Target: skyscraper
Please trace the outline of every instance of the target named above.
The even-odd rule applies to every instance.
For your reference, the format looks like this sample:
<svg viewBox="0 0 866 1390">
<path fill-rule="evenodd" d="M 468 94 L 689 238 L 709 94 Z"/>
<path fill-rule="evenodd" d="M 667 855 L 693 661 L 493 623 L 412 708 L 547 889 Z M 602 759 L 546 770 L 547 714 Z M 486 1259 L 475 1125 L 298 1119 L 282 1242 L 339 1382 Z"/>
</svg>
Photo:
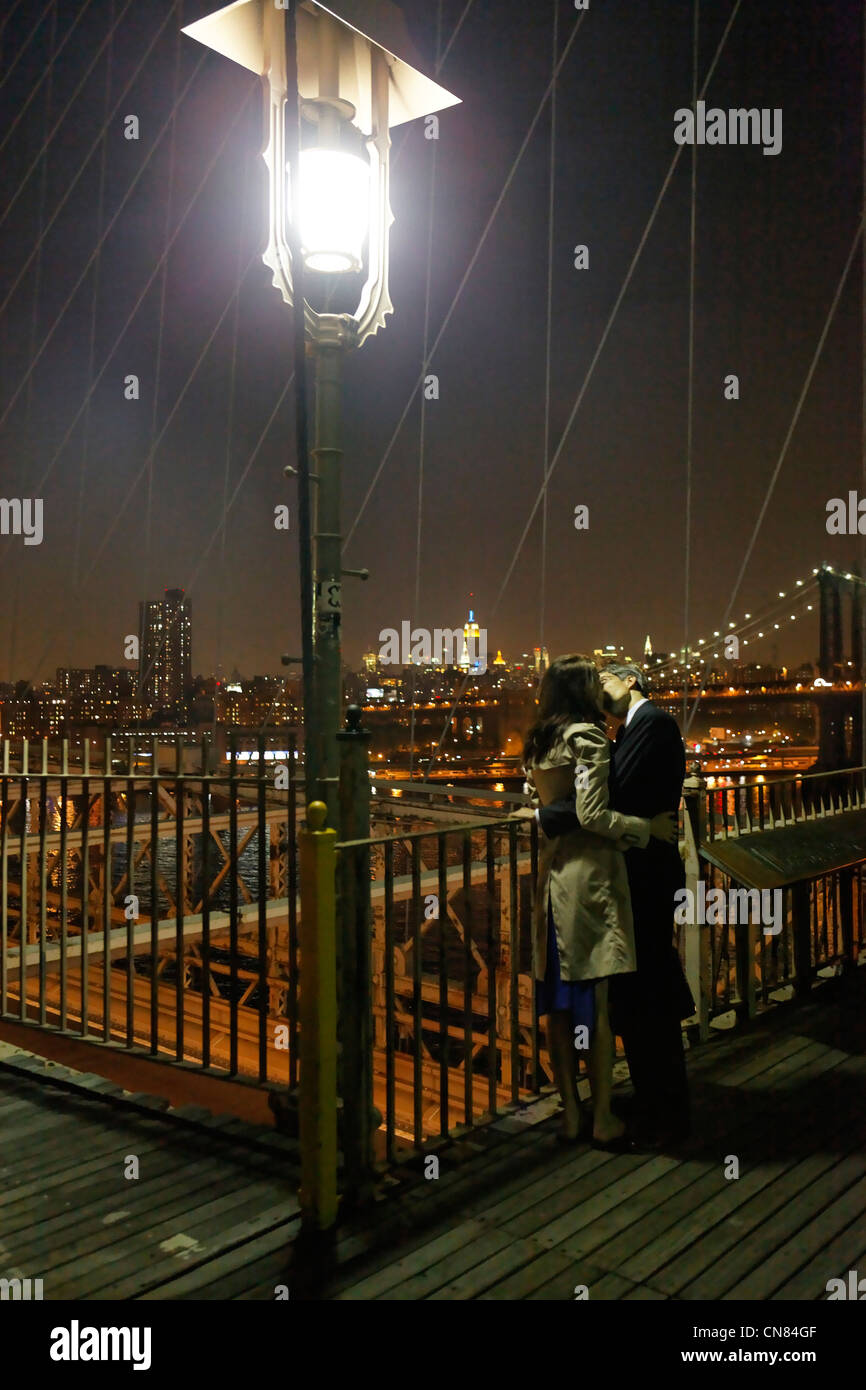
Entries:
<svg viewBox="0 0 866 1390">
<path fill-rule="evenodd" d="M 144 601 L 140 602 L 139 641 L 139 666 L 138 689 L 139 696 L 149 708 L 159 708 L 171 705 L 182 698 L 186 685 L 191 681 L 191 621 L 190 604 L 182 589 L 166 589 L 164 599 L 160 601 Z"/>
</svg>

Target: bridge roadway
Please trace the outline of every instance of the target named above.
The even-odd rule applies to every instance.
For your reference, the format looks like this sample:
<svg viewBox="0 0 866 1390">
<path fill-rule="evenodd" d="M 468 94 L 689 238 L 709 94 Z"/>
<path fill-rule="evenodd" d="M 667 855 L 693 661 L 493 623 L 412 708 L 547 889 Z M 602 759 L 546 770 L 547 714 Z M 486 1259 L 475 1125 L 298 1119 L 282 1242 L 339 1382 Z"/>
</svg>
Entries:
<svg viewBox="0 0 866 1390">
<path fill-rule="evenodd" d="M 744 1031 L 718 1036 L 689 1055 L 696 1137 L 679 1153 L 625 1156 L 557 1145 L 549 1100 L 523 1107 L 440 1152 L 440 1180 L 426 1181 L 421 1161 L 406 1166 L 372 1211 L 361 1211 L 340 1227 L 334 1272 L 317 1296 L 326 1300 L 573 1301 L 579 1284 L 596 1300 L 817 1300 L 826 1297 L 827 1281 L 866 1268 L 866 1120 L 861 1101 L 866 1070 L 866 970 L 821 985 L 807 1006 L 781 1007 Z M 0 1048 L 0 1278 L 42 1277 L 45 1300 L 267 1300 L 285 1283 L 293 1300 L 314 1294 L 305 1284 L 306 1265 L 290 1265 L 298 1224 L 296 1154 L 292 1142 L 225 1116 L 215 1120 L 199 1109 L 160 1113 L 97 1077 L 79 1077 Z M 123 1177 L 128 1154 L 140 1158 L 139 1181 Z M 739 1159 L 739 1179 L 725 1177 L 731 1154 Z"/>
</svg>

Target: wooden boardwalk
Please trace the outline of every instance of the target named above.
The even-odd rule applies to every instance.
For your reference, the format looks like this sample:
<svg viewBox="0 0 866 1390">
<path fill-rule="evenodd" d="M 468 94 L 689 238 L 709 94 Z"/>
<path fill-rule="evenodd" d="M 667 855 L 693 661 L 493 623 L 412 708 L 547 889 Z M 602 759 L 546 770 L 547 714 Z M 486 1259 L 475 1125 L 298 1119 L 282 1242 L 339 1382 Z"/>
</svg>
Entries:
<svg viewBox="0 0 866 1390">
<path fill-rule="evenodd" d="M 42 1277 L 45 1299 L 274 1299 L 277 1285 L 286 1284 L 291 1299 L 573 1300 L 582 1285 L 595 1300 L 815 1300 L 824 1297 L 828 1279 L 866 1268 L 866 971 L 859 969 L 849 978 L 824 984 L 809 1006 L 783 1007 L 753 1027 L 717 1038 L 690 1054 L 696 1138 L 679 1154 L 612 1156 L 582 1145 L 564 1149 L 555 1142 L 555 1120 L 535 1122 L 533 1109 L 504 1119 L 441 1154 L 439 1180 L 425 1180 L 419 1162 L 398 1175 L 381 1201 L 340 1228 L 333 1271 L 316 1296 L 288 1265 L 299 1225 L 292 1143 L 232 1120 L 213 1121 L 186 1111 L 188 1130 L 158 1113 L 136 1115 L 84 1095 L 67 1095 L 26 1076 L 0 1071 L 0 1277 Z M 125 1177 L 131 1154 L 139 1158 L 139 1179 Z"/>
</svg>

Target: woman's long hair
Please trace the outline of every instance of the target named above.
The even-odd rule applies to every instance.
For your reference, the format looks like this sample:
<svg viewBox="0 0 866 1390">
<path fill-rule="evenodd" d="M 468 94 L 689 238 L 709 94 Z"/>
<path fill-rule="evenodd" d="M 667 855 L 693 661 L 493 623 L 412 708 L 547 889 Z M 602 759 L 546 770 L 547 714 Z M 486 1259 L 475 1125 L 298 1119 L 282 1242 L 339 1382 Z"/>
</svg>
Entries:
<svg viewBox="0 0 866 1390">
<path fill-rule="evenodd" d="M 556 658 L 544 674 L 539 689 L 537 718 L 527 734 L 523 755 L 525 768 L 542 761 L 567 726 L 579 722 L 594 724 L 604 729 L 606 721 L 596 702 L 600 688 L 599 673 L 593 661 L 585 655 L 573 654 Z"/>
</svg>

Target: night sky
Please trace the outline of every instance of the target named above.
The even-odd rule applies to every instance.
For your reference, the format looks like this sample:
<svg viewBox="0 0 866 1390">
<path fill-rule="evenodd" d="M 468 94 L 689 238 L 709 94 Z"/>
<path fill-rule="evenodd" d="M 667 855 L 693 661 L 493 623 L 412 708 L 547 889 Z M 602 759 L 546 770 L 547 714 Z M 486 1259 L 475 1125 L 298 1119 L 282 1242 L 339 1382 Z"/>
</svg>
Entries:
<svg viewBox="0 0 866 1390">
<path fill-rule="evenodd" d="M 43 544 L 0 535 L 0 679 L 50 680 L 57 665 L 124 664 L 123 635 L 137 631 L 139 600 L 181 586 L 192 596 L 194 672 L 279 673 L 281 652 L 299 650 L 295 485 L 281 470 L 295 456 L 292 391 L 277 406 L 292 368 L 291 318 L 262 263 L 266 192 L 259 79 L 177 32 L 217 6 L 213 0 L 2 2 L 0 21 L 0 496 L 44 498 Z M 421 524 L 420 608 L 414 609 L 421 397 L 418 391 L 346 550 L 346 565 L 371 568 L 370 582 L 345 581 L 344 654 L 353 665 L 386 626 L 455 627 L 472 601 L 491 648 L 512 656 L 544 641 L 552 653 L 614 643 L 667 650 L 683 644 L 691 149 L 685 149 L 548 486 L 545 615 L 541 631 L 542 508 L 502 589 L 544 475 L 550 109 L 546 106 L 431 363 L 441 398 L 427 405 Z M 720 625 L 858 226 L 862 199 L 861 0 L 743 0 L 706 95 L 709 106 L 783 108 L 783 151 L 773 158 L 756 146 L 698 149 L 691 641 Z M 431 163 L 436 150 L 429 341 L 435 340 L 550 79 L 555 8 L 561 53 L 580 17 L 571 0 L 473 0 L 438 78 L 464 102 L 442 115 L 438 146 L 416 126 L 393 132 L 391 320 L 346 363 L 343 531 L 351 529 L 422 368 Z M 557 83 L 550 455 L 563 432 L 674 154 L 674 112 L 692 100 L 692 4 L 686 0 L 592 0 Z M 825 560 L 848 568 L 862 552 L 862 539 L 826 534 L 826 501 L 862 486 L 861 256 L 857 251 L 732 615 L 759 608 Z M 429 71 L 436 61 L 436 0 L 406 0 L 402 10 Z M 701 2 L 700 82 L 712 61 L 735 0 Z M 799 623 L 779 638 L 779 661 L 815 656 L 816 631 Z M 466 0 L 443 0 L 443 47 L 466 8 Z M 272 524 L 277 503 L 291 506 L 289 536 Z M 741 400 L 724 400 L 726 374 L 739 374 Z M 124 377 L 140 376 L 141 399 L 124 401 Z M 575 244 L 589 245 L 590 269 L 573 269 Z M 140 140 L 124 139 L 124 117 L 139 117 Z M 574 530 L 576 505 L 589 506 L 589 530 Z"/>
</svg>

